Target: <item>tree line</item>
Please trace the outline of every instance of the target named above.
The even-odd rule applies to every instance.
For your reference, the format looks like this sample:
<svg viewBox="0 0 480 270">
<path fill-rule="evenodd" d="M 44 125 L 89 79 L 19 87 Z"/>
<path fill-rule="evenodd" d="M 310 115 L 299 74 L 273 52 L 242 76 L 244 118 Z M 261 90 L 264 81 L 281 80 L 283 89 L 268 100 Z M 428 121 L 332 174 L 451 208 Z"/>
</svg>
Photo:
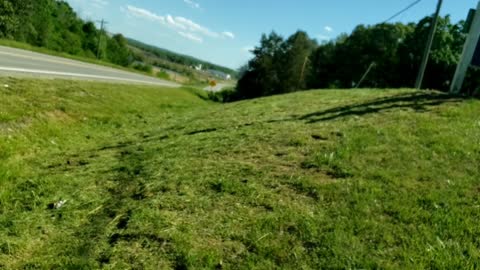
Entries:
<svg viewBox="0 0 480 270">
<path fill-rule="evenodd" d="M 220 71 L 231 75 L 235 77 L 236 71 L 226 67 L 221 66 L 205 61 L 186 55 L 181 54 L 170 51 L 165 49 L 159 48 L 155 46 L 149 45 L 133 39 L 127 39 L 128 44 L 154 56 L 159 59 L 172 63 L 188 67 L 202 65 L 204 69 L 210 69 Z M 175 68 L 170 65 L 168 66 L 161 62 L 155 62 L 154 65 L 164 68 L 170 69 Z M 179 70 L 175 70 L 176 71 L 182 73 L 191 73 L 191 71 L 185 70 Z"/>
<path fill-rule="evenodd" d="M 126 38 L 120 34 L 111 35 L 97 28 L 94 22 L 81 20 L 67 2 L 59 0 L 0 0 L 0 38 L 13 40 L 30 44 L 34 46 L 47 48 L 51 50 L 89 58 L 96 58 L 123 66 L 130 66 L 144 71 L 151 70 L 151 66 L 140 62 L 147 62 L 142 53 L 137 53 L 130 48 L 132 46 L 152 54 L 166 62 L 161 67 L 166 68 L 177 67 L 174 65 L 169 65 L 168 62 L 185 66 L 185 68 L 175 70 L 184 73 L 191 73 L 189 66 L 202 64 L 205 68 L 219 70 L 234 75 L 236 71 L 188 56 L 175 53 Z"/>
<path fill-rule="evenodd" d="M 0 0 L 0 38 L 14 40 L 27 43 L 35 46 L 47 48 L 54 51 L 67 53 L 73 55 L 94 58 L 98 56 L 103 60 L 119 65 L 126 66 L 130 65 L 133 60 L 132 52 L 128 47 L 126 39 L 120 34 L 111 36 L 104 31 L 98 30 L 94 22 L 81 20 L 66 1 L 50 0 Z"/>
<path fill-rule="evenodd" d="M 252 50 L 254 57 L 240 71 L 240 79 L 235 90 L 223 93 L 221 98 L 225 101 L 237 100 L 310 89 L 347 88 L 356 87 L 368 68 L 371 67 L 371 71 L 360 86 L 371 88 L 412 88 L 413 89 L 433 17 L 427 17 L 416 23 L 384 23 L 370 26 L 358 25 L 350 35 L 342 34 L 334 40 L 320 44 L 301 30 L 286 39 L 274 32 L 262 35 L 260 44 Z M 466 21 L 452 23 L 449 16 L 440 18 L 424 82 L 423 88 L 448 91 L 468 32 Z M 480 84 L 480 72 L 472 68 L 467 76 L 464 88 L 467 93 L 478 91 Z"/>
</svg>

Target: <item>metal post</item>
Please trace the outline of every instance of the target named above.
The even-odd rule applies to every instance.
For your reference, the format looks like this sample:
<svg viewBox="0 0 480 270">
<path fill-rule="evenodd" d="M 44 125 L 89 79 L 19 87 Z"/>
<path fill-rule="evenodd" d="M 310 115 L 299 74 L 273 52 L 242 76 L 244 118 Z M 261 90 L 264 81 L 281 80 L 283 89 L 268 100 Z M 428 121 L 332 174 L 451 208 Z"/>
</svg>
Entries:
<svg viewBox="0 0 480 270">
<path fill-rule="evenodd" d="M 437 6 L 435 14 L 432 23 L 429 36 L 427 43 L 427 45 L 425 49 L 422 61 L 415 85 L 416 89 L 421 89 L 424 77 L 430 54 L 435 35 L 439 17 L 440 12 L 443 2 L 443 0 L 439 0 Z"/>
<path fill-rule="evenodd" d="M 480 37 L 480 1 L 479 1 L 473 22 L 470 28 L 470 31 L 466 41 L 460 61 L 458 65 L 453 79 L 451 84 L 450 93 L 455 94 L 460 93 L 467 71 L 470 65 L 478 42 Z"/>
</svg>

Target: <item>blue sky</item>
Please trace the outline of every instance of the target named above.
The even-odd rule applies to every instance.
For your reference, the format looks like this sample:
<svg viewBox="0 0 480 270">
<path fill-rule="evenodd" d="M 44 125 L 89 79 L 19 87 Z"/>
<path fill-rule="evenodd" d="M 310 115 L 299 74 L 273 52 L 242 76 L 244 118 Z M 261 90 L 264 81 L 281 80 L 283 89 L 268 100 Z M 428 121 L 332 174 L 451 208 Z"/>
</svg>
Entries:
<svg viewBox="0 0 480 270">
<path fill-rule="evenodd" d="M 118 33 L 150 44 L 233 68 L 237 68 L 246 63 L 251 56 L 248 50 L 258 44 L 261 34 L 274 30 L 285 37 L 300 29 L 307 31 L 310 36 L 320 41 L 336 37 L 342 33 L 350 33 L 357 24 L 374 24 L 384 20 L 414 1 L 411 0 L 248 0 L 67 0 L 83 19 L 98 20 L 103 18 L 109 22 L 107 26 L 108 31 Z M 444 0 L 443 14 L 450 14 L 454 22 L 465 18 L 469 9 L 476 6 L 478 0 Z M 405 22 L 416 21 L 434 12 L 437 0 L 423 0 L 421 3 L 394 20 Z"/>
</svg>

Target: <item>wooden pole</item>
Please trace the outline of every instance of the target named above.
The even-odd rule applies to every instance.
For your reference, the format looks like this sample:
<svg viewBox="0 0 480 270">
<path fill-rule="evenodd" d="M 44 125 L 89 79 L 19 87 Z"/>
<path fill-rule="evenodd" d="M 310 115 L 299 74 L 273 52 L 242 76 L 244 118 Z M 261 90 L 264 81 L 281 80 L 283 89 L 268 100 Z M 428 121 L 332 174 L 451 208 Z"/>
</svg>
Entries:
<svg viewBox="0 0 480 270">
<path fill-rule="evenodd" d="M 365 73 L 360 80 L 355 86 L 356 89 L 360 87 L 360 86 L 366 78 L 371 71 L 374 66 L 375 66 L 375 62 L 372 62 Z"/>
<path fill-rule="evenodd" d="M 441 9 L 443 2 L 443 0 L 439 0 L 437 6 L 435 14 L 433 18 L 433 19 L 427 43 L 420 68 L 417 78 L 415 86 L 416 89 L 421 89 L 424 77 L 430 54 L 435 35 L 439 17 Z"/>
<path fill-rule="evenodd" d="M 97 59 L 100 59 L 100 53 L 101 41 L 104 28 L 104 26 L 107 22 L 102 19 L 103 20 L 99 21 L 101 24 L 98 40 L 97 53 Z"/>
<path fill-rule="evenodd" d="M 296 88 L 300 88 L 302 84 L 302 80 L 303 80 L 306 67 L 308 60 L 308 56 L 306 56 L 304 62 L 302 66 L 301 74 L 299 80 L 298 87 Z"/>
</svg>

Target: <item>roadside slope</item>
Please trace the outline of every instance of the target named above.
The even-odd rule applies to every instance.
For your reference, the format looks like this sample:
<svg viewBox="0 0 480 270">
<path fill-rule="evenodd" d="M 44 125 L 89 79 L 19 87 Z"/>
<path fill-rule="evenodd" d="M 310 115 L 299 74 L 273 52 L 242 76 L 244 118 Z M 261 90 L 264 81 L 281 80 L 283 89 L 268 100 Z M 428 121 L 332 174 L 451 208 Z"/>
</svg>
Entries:
<svg viewBox="0 0 480 270">
<path fill-rule="evenodd" d="M 132 72 L 128 72 L 124 70 L 63 58 L 15 48 L 0 46 L 0 76 L 33 76 L 36 78 L 68 78 L 80 80 L 101 81 L 146 84 L 174 87 L 180 87 L 176 83 Z"/>
<path fill-rule="evenodd" d="M 27 267 L 48 268 L 217 268 L 285 268 L 479 268 L 479 189 L 480 137 L 479 101 L 458 99 L 434 92 L 362 90 L 354 91 L 311 91 L 223 105 L 208 103 L 189 90 L 172 91 L 137 85 L 116 90 L 112 85 L 55 81 L 0 80 L 0 251 L 0 265 L 8 269 Z"/>
</svg>

